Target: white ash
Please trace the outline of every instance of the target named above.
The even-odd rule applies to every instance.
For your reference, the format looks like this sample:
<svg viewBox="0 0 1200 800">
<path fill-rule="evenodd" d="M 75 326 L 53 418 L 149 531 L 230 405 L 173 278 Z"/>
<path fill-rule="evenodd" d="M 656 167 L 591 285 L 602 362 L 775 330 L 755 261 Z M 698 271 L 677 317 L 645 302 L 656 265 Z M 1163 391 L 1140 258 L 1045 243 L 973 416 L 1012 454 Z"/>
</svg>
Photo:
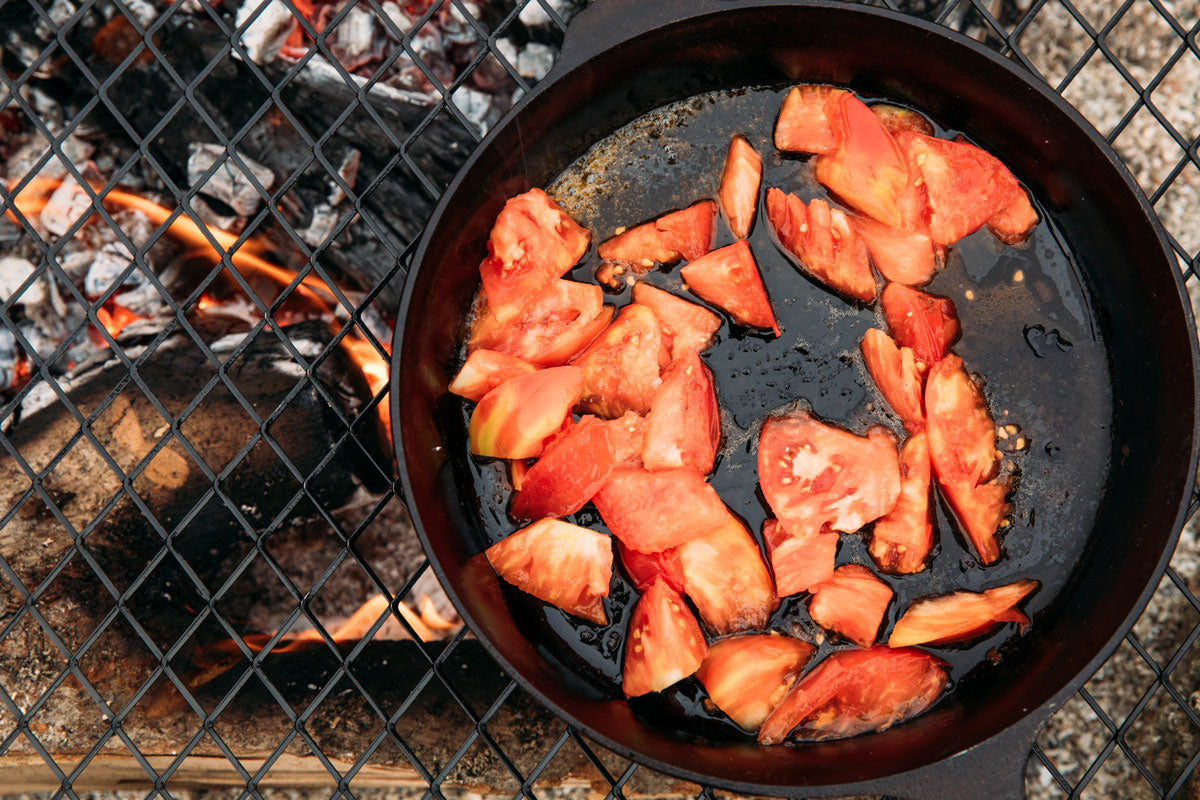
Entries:
<svg viewBox="0 0 1200 800">
<path fill-rule="evenodd" d="M 158 12 L 153 5 L 145 0 L 123 0 L 123 4 L 128 13 L 138 25 L 144 30 L 148 28 L 158 16 Z"/>
<path fill-rule="evenodd" d="M 380 55 L 383 47 L 382 37 L 376 39 L 376 21 L 373 14 L 361 7 L 353 6 L 327 39 L 330 51 L 346 70 L 354 70 Z"/>
<path fill-rule="evenodd" d="M 239 222 L 245 219 L 235 214 L 223 213 L 216 210 L 201 195 L 196 195 L 191 200 L 191 207 L 196 216 L 204 223 L 231 232 L 235 232 Z"/>
<path fill-rule="evenodd" d="M 0 322 L 0 389 L 7 388 L 13 384 L 17 376 L 17 367 L 21 354 L 21 350 L 18 345 L 14 333 L 4 324 Z"/>
<path fill-rule="evenodd" d="M 490 126 L 489 118 L 492 110 L 492 96 L 465 86 L 461 86 L 451 94 L 451 100 L 468 121 L 477 128 L 481 135 L 485 134 Z"/>
<path fill-rule="evenodd" d="M 54 39 L 58 31 L 78 10 L 78 6 L 71 0 L 53 0 L 45 10 L 47 19 L 40 19 L 34 30 L 37 35 L 45 41 Z"/>
<path fill-rule="evenodd" d="M 113 220 L 136 249 L 142 249 L 148 244 L 157 227 L 145 214 L 135 209 L 120 209 L 111 215 Z"/>
<path fill-rule="evenodd" d="M 517 56 L 515 66 L 519 74 L 524 78 L 537 81 L 542 79 L 551 69 L 556 59 L 557 51 L 551 46 L 538 43 L 530 43 Z"/>
<path fill-rule="evenodd" d="M 539 0 L 528 0 L 527 4 L 518 15 L 521 23 L 529 27 L 538 27 L 550 25 L 554 22 Z M 563 22 L 568 21 L 576 9 L 572 0 L 543 0 Z"/>
<path fill-rule="evenodd" d="M 92 197 L 80 187 L 74 178 L 67 177 L 51 195 L 39 216 L 40 224 L 47 232 L 60 236 L 65 234 L 82 219 L 89 217 L 93 210 Z"/>
<path fill-rule="evenodd" d="M 0 258 L 0 303 L 6 301 L 16 293 L 35 271 L 35 266 L 26 259 L 14 257 Z M 24 294 L 33 290 L 32 286 L 25 290 Z"/>
<path fill-rule="evenodd" d="M 51 149 L 48 142 L 36 131 L 30 141 L 20 147 L 7 161 L 4 167 L 6 176 L 11 180 L 20 180 L 36 169 L 35 177 L 56 180 L 64 179 L 68 170 L 67 165 L 57 154 L 51 153 L 43 165 L 37 166 Z M 94 153 L 94 147 L 88 142 L 74 135 L 70 135 L 62 143 L 62 153 L 77 169 Z"/>
<path fill-rule="evenodd" d="M 338 176 L 342 181 L 330 180 L 331 188 L 328 203 L 331 207 L 336 206 L 347 197 L 343 184 L 351 191 L 354 190 L 361 161 L 361 151 L 350 147 L 345 154 L 338 170 Z"/>
<path fill-rule="evenodd" d="M 96 254 L 84 278 L 83 287 L 86 296 L 97 297 L 105 293 L 115 284 L 124 287 L 135 287 L 146 282 L 146 276 L 136 267 L 130 268 L 133 264 L 133 257 L 125 247 L 118 243 L 111 243 L 102 247 Z"/>
<path fill-rule="evenodd" d="M 225 203 L 239 216 L 250 216 L 262 205 L 263 198 L 255 184 L 260 184 L 263 190 L 269 192 L 275 181 L 274 173 L 267 167 L 251 159 L 239 151 L 235 152 L 240 164 L 229 156 L 225 147 L 217 144 L 192 143 L 189 147 L 187 170 L 189 186 Z M 219 164 L 214 172 L 206 178 L 204 177 L 215 164 Z"/>
<path fill-rule="evenodd" d="M 443 31 L 444 39 L 451 44 L 464 46 L 474 44 L 480 38 L 475 26 L 481 14 L 480 9 L 473 3 L 463 1 L 462 5 L 466 12 L 466 15 L 454 3 L 449 3 L 441 9 L 438 19 Z"/>
<path fill-rule="evenodd" d="M 290 34 L 297 20 L 282 0 L 244 0 L 236 15 L 236 24 L 239 28 L 247 22 L 261 6 L 263 12 L 258 14 L 242 33 L 239 40 L 250 60 L 261 65 L 270 63 L 275 60 Z M 233 56 L 240 59 L 240 55 L 235 49 Z"/>
<path fill-rule="evenodd" d="M 339 219 L 339 213 L 328 203 L 319 203 L 313 208 L 312 217 L 309 225 L 297 231 L 300 237 L 305 243 L 314 248 L 327 244 Z"/>
</svg>

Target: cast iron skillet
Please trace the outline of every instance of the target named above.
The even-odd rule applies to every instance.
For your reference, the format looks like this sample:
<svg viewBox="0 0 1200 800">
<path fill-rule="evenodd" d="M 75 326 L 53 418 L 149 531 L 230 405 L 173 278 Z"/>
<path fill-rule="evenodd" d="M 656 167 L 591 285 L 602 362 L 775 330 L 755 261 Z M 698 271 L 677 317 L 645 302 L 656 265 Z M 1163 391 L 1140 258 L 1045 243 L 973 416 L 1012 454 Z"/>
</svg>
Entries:
<svg viewBox="0 0 1200 800">
<path fill-rule="evenodd" d="M 480 145 L 441 200 L 418 248 L 399 314 L 393 357 L 392 412 L 404 493 L 432 566 L 469 626 L 522 686 L 605 746 L 665 772 L 741 792 L 814 797 L 882 793 L 909 798 L 1022 797 L 1025 756 L 1038 727 L 1105 661 L 1149 599 L 1175 545 L 1195 467 L 1195 342 L 1189 304 L 1164 236 L 1144 196 L 1112 152 L 1079 115 L 1036 79 L 963 36 L 885 10 L 820 3 L 647 2 L 600 0 L 573 21 L 558 65 Z M 1058 294 L 1073 296 L 1101 361 L 1046 361 L 1039 333 L 993 278 L 974 276 L 998 299 L 984 308 L 959 305 L 968 334 L 961 344 L 995 384 L 1026 386 L 1025 416 L 1043 418 L 1049 431 L 1083 432 L 1081 449 L 1027 462 L 1021 488 L 1036 500 L 1041 528 L 1029 536 L 1010 535 L 1010 565 L 990 568 L 981 581 L 993 586 L 1018 566 L 1036 570 L 1043 583 L 1030 632 L 1009 642 L 999 663 L 974 672 L 931 712 L 883 733 L 816 745 L 766 748 L 685 738 L 635 715 L 625 702 L 605 697 L 532 640 L 501 597 L 490 571 L 470 559 L 494 538 L 497 518 L 478 494 L 480 468 L 466 454 L 461 403 L 445 392 L 457 363 L 488 230 L 505 199 L 532 186 L 546 186 L 593 144 L 650 109 L 707 91 L 800 81 L 831 82 L 914 105 L 948 128 L 965 131 L 1008 164 L 1041 204 L 1053 232 L 1074 256 L 1077 284 L 1058 284 Z M 763 268 L 785 331 L 825 325 L 853 345 L 869 310 L 829 317 L 829 306 L 808 301 L 821 291 L 786 270 Z M 629 213 L 637 219 L 652 216 L 687 187 L 663 177 Z M 1071 385 L 1094 387 L 1095 405 L 1066 402 L 1048 381 L 1073 369 Z M 723 406 L 731 401 L 716 355 L 710 354 Z M 744 337 L 740 355 L 729 355 L 738 368 L 758 345 Z M 1036 358 L 1011 346 L 1023 333 Z M 842 418 L 852 426 L 863 422 L 848 405 Z M 812 384 L 814 409 L 825 393 Z M 1091 451 L 1101 430 L 1104 453 Z"/>
</svg>

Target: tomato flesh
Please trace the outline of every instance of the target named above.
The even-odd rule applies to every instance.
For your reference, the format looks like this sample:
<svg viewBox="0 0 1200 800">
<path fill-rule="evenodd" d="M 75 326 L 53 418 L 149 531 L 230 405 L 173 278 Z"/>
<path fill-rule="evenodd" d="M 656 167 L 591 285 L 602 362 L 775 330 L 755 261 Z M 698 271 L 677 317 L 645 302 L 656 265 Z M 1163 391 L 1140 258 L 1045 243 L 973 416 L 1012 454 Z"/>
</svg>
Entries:
<svg viewBox="0 0 1200 800">
<path fill-rule="evenodd" d="M 580 226 L 542 190 L 536 188 L 508 200 L 496 220 L 488 241 L 489 256 L 482 262 L 480 269 L 483 288 L 490 309 L 500 322 L 506 322 L 519 316 L 529 302 L 570 269 L 586 252 L 590 239 L 588 230 Z"/>
<path fill-rule="evenodd" d="M 1026 191 L 1021 190 L 1009 204 L 987 220 L 987 226 L 994 236 L 1001 241 L 1008 244 L 1017 244 L 1027 239 L 1040 219 Z"/>
<path fill-rule="evenodd" d="M 646 306 L 631 304 L 622 308 L 613 322 L 573 361 L 584 373 L 583 408 L 605 418 L 619 417 L 627 411 L 643 414 L 649 411 L 653 399 L 661 383 L 661 369 L 669 362 L 669 351 L 654 313 Z"/>
<path fill-rule="evenodd" d="M 1015 622 L 1021 625 L 1028 624 L 1028 617 L 1017 609 L 1017 605 L 1040 586 L 1039 581 L 1026 579 L 979 593 L 963 591 L 915 600 L 898 620 L 889 639 L 889 646 L 896 647 L 925 644 L 932 645 L 967 641 L 990 631 L 997 625 L 1007 622 Z"/>
<path fill-rule="evenodd" d="M 902 482 L 900 496 L 894 509 L 874 524 L 869 550 L 874 562 L 881 571 L 894 574 L 910 574 L 922 571 L 933 545 L 933 532 L 930 507 L 931 469 L 927 435 L 922 431 L 909 437 L 902 447 L 900 457 Z"/>
<path fill-rule="evenodd" d="M 892 337 L 899 346 L 911 348 L 917 360 L 919 370 L 925 372 L 944 357 L 962 331 L 953 302 L 948 298 L 934 295 L 893 282 L 887 285 L 881 295 L 882 310 Z"/>
<path fill-rule="evenodd" d="M 907 347 L 898 348 L 893 340 L 883 331 L 873 328 L 865 333 L 860 345 L 866 367 L 884 399 L 909 431 L 921 430 L 924 426 L 923 399 L 923 376 L 918 368 L 913 350 Z"/>
<path fill-rule="evenodd" d="M 777 604 L 772 582 L 756 542 L 741 522 L 727 512 L 726 522 L 717 529 L 703 536 L 692 539 L 678 548 L 678 557 L 681 565 L 685 592 L 695 605 L 706 627 L 718 636 L 764 627 Z"/>
<path fill-rule="evenodd" d="M 838 148 L 831 153 L 818 157 L 815 163 L 817 180 L 828 188 L 849 206 L 885 224 L 898 227 L 904 224 L 904 217 L 897 201 L 908 185 L 908 167 L 904 155 L 877 116 L 858 98 L 847 92 L 837 97 L 831 118 L 834 130 L 839 140 Z"/>
<path fill-rule="evenodd" d="M 683 469 L 652 471 L 622 468 L 614 470 L 609 480 L 595 496 L 593 502 L 610 530 L 626 547 L 646 553 L 653 553 L 675 547 L 715 530 L 727 521 L 729 513 L 714 489 L 695 471 Z"/>
<path fill-rule="evenodd" d="M 682 259 L 692 261 L 711 250 L 714 233 L 717 205 L 714 201 L 706 200 L 630 229 L 600 244 L 598 253 L 601 259 L 627 263 L 643 270 L 648 269 L 656 263 L 668 264 Z"/>
<path fill-rule="evenodd" d="M 923 285 L 931 280 L 938 267 L 938 255 L 927 229 L 905 230 L 889 226 L 867 217 L 855 216 L 853 220 L 853 227 L 865 245 L 876 268 L 887 280 L 909 285 Z"/>
<path fill-rule="evenodd" d="M 479 456 L 514 459 L 535 458 L 542 454 L 545 440 L 559 430 L 568 419 L 571 409 L 580 399 L 583 389 L 583 371 L 576 367 L 553 367 L 513 378 L 494 389 L 482 398 L 474 409 L 469 424 L 469 437 L 471 452 Z"/>
<path fill-rule="evenodd" d="M 884 730 L 927 709 L 940 697 L 948 681 L 944 665 L 939 659 L 915 649 L 894 649 L 879 646 L 866 650 L 846 650 L 831 654 L 798 681 L 759 729 L 758 741 L 763 744 L 777 744 L 788 737 L 812 741 L 835 739 Z"/>
<path fill-rule="evenodd" d="M 729 223 L 730 229 L 736 237 L 743 239 L 748 236 L 756 213 L 762 174 L 762 161 L 760 156 L 743 136 L 737 134 L 732 138 L 727 154 L 718 194 L 720 205 Z"/>
<path fill-rule="evenodd" d="M 810 616 L 819 625 L 863 647 L 869 647 L 874 643 L 887 608 L 893 597 L 892 589 L 863 566 L 848 564 L 837 568 L 831 577 L 814 588 L 809 607 Z"/>
<path fill-rule="evenodd" d="M 493 389 L 512 378 L 535 371 L 537 367 L 517 357 L 496 351 L 480 349 L 471 352 L 448 388 L 450 392 L 476 402 Z"/>
<path fill-rule="evenodd" d="M 777 594 L 780 598 L 807 591 L 830 578 L 834 573 L 836 554 L 839 542 L 838 534 L 830 531 L 792 534 L 785 530 L 778 520 L 769 519 L 764 522 L 763 533 L 773 572 Z"/>
<path fill-rule="evenodd" d="M 844 212 L 830 206 L 823 199 L 815 198 L 807 207 L 800 198 L 772 187 L 767 192 L 767 214 L 778 244 L 798 265 L 805 273 L 842 295 L 864 302 L 874 300 L 877 291 L 866 244 L 855 232 Z"/>
<path fill-rule="evenodd" d="M 616 542 L 621 562 L 638 592 L 645 592 L 655 580 L 661 578 L 676 592 L 683 594 L 684 590 L 682 568 L 678 554 L 674 548 L 654 553 L 645 553 L 627 548 L 618 538 Z"/>
<path fill-rule="evenodd" d="M 503 323 L 492 313 L 489 305 L 481 296 L 468 344 L 468 352 L 487 348 L 513 356 L 539 366 L 560 366 L 594 340 L 612 319 L 613 309 L 603 305 L 603 291 L 599 286 L 564 280 L 555 280 L 544 291 L 529 302 L 518 315 Z"/>
<path fill-rule="evenodd" d="M 544 517 L 564 517 L 577 511 L 589 501 L 607 480 L 615 465 L 610 430 L 607 423 L 585 414 L 564 436 L 548 444 L 543 455 L 528 471 L 524 479 L 524 486 L 514 498 L 510 514 L 519 519 L 538 519 Z"/>
<path fill-rule="evenodd" d="M 921 113 L 912 109 L 887 103 L 877 103 L 870 106 L 871 110 L 889 133 L 895 134 L 901 131 L 911 131 L 933 137 L 935 131 L 931 122 Z"/>
<path fill-rule="evenodd" d="M 604 423 L 610 428 L 610 438 L 612 442 L 615 466 L 637 468 L 642 467 L 641 453 L 643 448 L 646 428 L 645 418 L 633 412 L 626 412 L 622 416 Z"/>
<path fill-rule="evenodd" d="M 835 112 L 839 97 L 848 92 L 831 86 L 808 84 L 793 87 L 785 97 L 775 126 L 774 141 L 777 149 L 788 152 L 813 153 L 830 153 L 837 149 L 839 142 L 831 117 Z"/>
<path fill-rule="evenodd" d="M 708 655 L 696 674 L 714 704 L 745 730 L 757 731 L 770 712 L 784 697 L 813 655 L 814 647 L 810 643 L 794 638 L 777 634 L 749 634 L 723 639 L 711 645 Z"/>
<path fill-rule="evenodd" d="M 649 307 L 659 321 L 664 338 L 670 342 L 671 358 L 678 358 L 689 351 L 701 352 L 707 348 L 721 324 L 720 317 L 698 305 L 649 284 L 639 282 L 633 287 L 632 295 L 634 303 Z"/>
<path fill-rule="evenodd" d="M 695 672 L 708 654 L 708 647 L 698 624 L 681 597 L 661 579 L 654 581 L 636 603 L 630 621 L 623 668 L 623 691 L 628 698 L 665 689 Z"/>
<path fill-rule="evenodd" d="M 715 250 L 683 267 L 680 273 L 690 290 L 705 301 L 726 311 L 737 322 L 745 326 L 772 330 L 778 336 L 780 331 L 748 243 L 743 239 L 731 245 Z"/>
<path fill-rule="evenodd" d="M 648 415 L 641 461 L 647 469 L 656 470 L 683 467 L 705 474 L 712 472 L 720 435 L 720 417 L 712 375 L 695 351 L 689 351 L 670 363 L 663 373 L 662 383 L 653 401 Z"/>
<path fill-rule="evenodd" d="M 608 536 L 560 520 L 543 519 L 513 534 L 486 550 L 487 558 L 501 578 L 525 592 L 557 607 L 568 613 L 602 625 L 608 623 L 602 600 L 608 596 L 612 570 L 611 540 Z"/>
</svg>

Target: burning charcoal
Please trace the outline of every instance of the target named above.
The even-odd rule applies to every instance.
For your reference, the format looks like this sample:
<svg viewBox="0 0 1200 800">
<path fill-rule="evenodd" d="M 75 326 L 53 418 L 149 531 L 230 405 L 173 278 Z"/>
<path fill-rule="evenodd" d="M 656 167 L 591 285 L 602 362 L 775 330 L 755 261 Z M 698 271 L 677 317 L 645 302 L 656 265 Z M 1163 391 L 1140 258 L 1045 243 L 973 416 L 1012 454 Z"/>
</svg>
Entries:
<svg viewBox="0 0 1200 800">
<path fill-rule="evenodd" d="M 67 178 L 51 195 L 40 213 L 40 222 L 42 227 L 51 234 L 62 236 L 82 218 L 89 217 L 93 209 L 92 198 L 80 188 L 73 178 Z"/>
<path fill-rule="evenodd" d="M 164 307 L 163 297 L 158 288 L 147 281 L 133 289 L 120 293 L 114 299 L 122 306 L 142 317 L 151 317 L 157 315 Z"/>
<path fill-rule="evenodd" d="M 473 19 L 478 20 L 482 14 L 479 9 L 474 3 L 468 2 L 461 3 L 467 15 L 454 4 L 448 3 L 439 10 L 438 19 L 444 38 L 449 44 L 462 46 L 474 44 L 479 40 L 479 35 L 474 26 Z"/>
<path fill-rule="evenodd" d="M 5 167 L 5 172 L 9 178 L 20 179 L 32 172 L 50 148 L 45 139 L 39 134 L 35 134 L 32 140 L 18 149 L 9 159 Z M 77 167 L 90 157 L 94 150 L 92 145 L 72 134 L 62 143 L 62 153 Z M 67 165 L 55 154 L 51 154 L 44 164 L 36 169 L 36 177 L 58 180 L 64 178 L 67 173 Z"/>
<path fill-rule="evenodd" d="M 254 184 L 240 166 L 227 156 L 226 149 L 218 144 L 195 144 L 189 145 L 188 172 L 188 182 L 191 187 L 200 186 L 200 191 L 227 204 L 239 216 L 248 216 L 254 213 L 262 203 L 262 198 Z M 265 190 L 270 191 L 276 178 L 270 169 L 238 152 L 239 157 L 255 180 Z M 201 184 L 204 175 L 217 162 L 221 162 L 216 171 Z"/>
<path fill-rule="evenodd" d="M 21 286 L 35 271 L 34 265 L 25 259 L 13 257 L 0 258 L 0 302 L 4 302 L 14 295 Z M 34 291 L 33 286 L 29 286 L 25 293 Z"/>
<path fill-rule="evenodd" d="M 149 242 L 157 226 L 146 216 L 140 211 L 133 209 L 121 209 L 112 215 L 113 220 L 130 241 L 134 248 L 141 249 Z"/>
<path fill-rule="evenodd" d="M 31 319 L 22 319 L 17 324 L 18 331 L 27 343 L 29 348 L 43 361 L 49 359 L 57 349 L 60 343 L 58 339 L 47 334 L 39 324 Z M 66 371 L 69 365 L 66 353 L 50 364 L 50 370 L 57 375 Z M 24 349 L 24 345 L 20 346 Z"/>
<path fill-rule="evenodd" d="M 118 243 L 111 243 L 104 246 L 97 254 L 85 277 L 83 287 L 85 295 L 97 298 L 109 289 L 133 263 L 133 259 L 124 246 Z M 134 287 L 147 282 L 144 273 L 135 267 L 122 277 L 120 285 Z"/>
<path fill-rule="evenodd" d="M 144 0 L 123 0 L 123 5 L 133 19 L 144 29 L 148 28 L 154 21 L 157 17 L 158 13 L 153 4 Z"/>
<path fill-rule="evenodd" d="M 398 3 L 388 0 L 380 5 L 386 21 L 383 26 L 388 36 L 398 42 L 414 26 L 414 20 L 407 15 Z"/>
<path fill-rule="evenodd" d="M 347 71 L 353 71 L 373 60 L 382 56 L 382 39 L 376 41 L 376 24 L 374 16 L 368 11 L 356 6 L 349 10 L 344 18 L 327 39 L 332 54 Z"/>
<path fill-rule="evenodd" d="M 563 22 L 569 21 L 575 10 L 573 0 L 530 0 L 519 13 L 519 19 L 521 23 L 529 27 L 537 27 L 550 25 L 553 21 L 546 11 L 542 4 L 543 1 L 556 13 Z"/>
<path fill-rule="evenodd" d="M 556 55 L 555 49 L 547 45 L 538 43 L 531 43 L 523 50 L 519 54 L 514 65 L 521 76 L 527 79 L 540 80 L 549 72 L 554 63 Z"/>
<path fill-rule="evenodd" d="M 264 7 L 240 36 L 240 42 L 248 57 L 257 64 L 267 64 L 275 60 L 297 22 L 285 3 L 280 0 L 244 0 L 237 13 L 236 24 L 239 28 L 256 13 L 260 7 Z M 241 57 L 235 50 L 235 57 Z"/>
<path fill-rule="evenodd" d="M 461 86 L 452 93 L 452 101 L 468 120 L 478 128 L 481 134 L 485 134 L 489 126 L 489 118 L 492 107 L 491 96 L 465 86 Z"/>
<path fill-rule="evenodd" d="M 328 203 L 320 203 L 313 208 L 312 219 L 308 226 L 297 231 L 302 240 L 311 247 L 317 247 L 327 243 L 338 221 L 339 216 L 335 209 Z"/>
<path fill-rule="evenodd" d="M 16 381 L 18 373 L 17 369 L 21 356 L 21 351 L 18 346 L 14 333 L 5 325 L 0 322 L 0 391 L 9 387 Z"/>
<path fill-rule="evenodd" d="M 361 161 L 361 151 L 349 147 L 338 170 L 338 175 L 350 190 L 354 190 Z M 328 202 L 329 206 L 336 206 L 347 197 L 339 182 L 330 179 L 331 188 Z"/>
<path fill-rule="evenodd" d="M 213 208 L 202 196 L 196 195 L 191 202 L 192 208 L 198 218 L 205 223 L 227 231 L 233 231 L 242 218 L 234 214 L 222 213 Z"/>
</svg>

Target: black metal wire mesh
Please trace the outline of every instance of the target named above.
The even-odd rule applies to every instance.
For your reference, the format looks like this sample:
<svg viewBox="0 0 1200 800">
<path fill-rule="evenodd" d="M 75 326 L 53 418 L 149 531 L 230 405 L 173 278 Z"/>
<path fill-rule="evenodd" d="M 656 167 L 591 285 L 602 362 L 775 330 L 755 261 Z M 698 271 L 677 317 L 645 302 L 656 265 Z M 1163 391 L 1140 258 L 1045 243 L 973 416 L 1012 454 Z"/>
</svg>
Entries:
<svg viewBox="0 0 1200 800">
<path fill-rule="evenodd" d="M 480 70 L 492 70 L 491 83 L 526 90 L 539 73 L 515 64 L 505 38 L 557 47 L 572 7 L 556 0 L 520 0 L 482 8 L 462 0 L 408 3 L 403 24 L 378 0 L 350 0 L 318 28 L 301 13 L 307 2 L 279 0 L 307 32 L 305 52 L 283 68 L 264 68 L 246 51 L 245 36 L 272 3 L 262 2 L 249 17 L 213 0 L 54 2 L 0 0 L 0 19 L 33 18 L 45 35 L 44 47 L 31 58 L 3 61 L 0 114 L 17 113 L 49 146 L 26 175 L 9 175 L 0 202 L 17 226 L 0 248 L 32 243 L 37 269 L 0 302 L 0 329 L 9 329 L 32 366 L 32 380 L 0 407 L 0 421 L 7 421 L 37 387 L 47 387 L 78 426 L 49 460 L 33 466 L 6 434 L 0 444 L 29 481 L 11 508 L 0 509 L 0 531 L 40 501 L 72 544 L 49 572 L 31 579 L 0 558 L 0 571 L 21 601 L 7 611 L 0 641 L 33 630 L 53 642 L 61 662 L 27 697 L 0 679 L 0 766 L 30 752 L 69 798 L 101 752 L 131 758 L 148 793 L 170 797 L 190 753 L 215 755 L 227 783 L 255 797 L 285 772 L 284 755 L 299 751 L 324 770 L 331 797 L 352 795 L 391 776 L 427 797 L 467 784 L 491 793 L 534 797 L 558 781 L 560 760 L 583 764 L 588 777 L 574 781 L 612 797 L 668 791 L 642 768 L 601 749 L 562 724 L 526 741 L 514 741 L 507 729 L 530 705 L 515 684 L 493 670 L 482 695 L 464 670 L 465 632 L 442 644 L 424 644 L 398 607 L 429 567 L 425 562 L 398 584 L 384 578 L 357 545 L 396 501 L 394 466 L 376 455 L 369 466 L 389 488 L 349 526 L 319 496 L 320 475 L 339 451 L 376 435 L 375 416 L 387 389 L 351 416 L 315 376 L 345 337 L 361 338 L 382 358 L 389 356 L 370 315 L 388 312 L 424 216 L 489 119 L 471 110 L 469 92 Z M 1165 220 L 1189 288 L 1197 289 L 1200 241 L 1184 221 L 1200 219 L 1200 82 L 1169 93 L 1177 70 L 1199 61 L 1200 6 L 1156 0 L 1113 2 L 948 0 L 902 7 L 975 36 L 1043 76 L 1095 121 L 1111 141 L 1154 158 L 1132 166 Z M 1200 632 L 1194 559 L 1170 569 L 1150 610 L 1115 658 L 1056 718 L 1029 758 L 1028 783 L 1034 796 L 1200 797 L 1190 780 L 1200 760 L 1200 656 L 1191 648 Z M 180 298 L 164 285 L 145 257 L 177 218 L 199 219 L 197 189 L 181 183 L 177 166 L 160 160 L 160 137 L 187 116 L 226 151 L 201 182 L 230 161 L 247 175 L 263 202 L 231 245 L 205 234 L 222 257 Z M 91 208 L 135 257 L 101 294 L 86 295 L 63 267 L 64 244 L 89 218 L 85 213 L 59 238 L 30 223 L 13 200 L 56 158 L 87 194 Z M 337 570 L 354 566 L 389 603 L 359 644 L 339 645 L 312 609 L 314 601 Z M 138 478 L 172 441 L 183 449 L 212 485 L 193 512 L 170 525 L 159 520 L 138 491 Z M 210 501 L 227 511 L 252 546 L 216 586 L 199 575 L 175 545 L 182 531 Z M 106 332 L 98 312 L 135 271 L 160 293 L 171 317 L 159 334 L 133 358 Z M 221 604 L 255 563 L 266 563 L 295 605 L 259 654 Z M 88 537 L 118 503 L 132 502 L 162 544 L 129 581 L 114 581 L 90 547 Z M 116 482 L 110 498 L 94 519 L 81 522 L 63 513 L 43 483 L 81 441 L 98 452 Z M 136 465 L 123 467 L 91 430 L 97 419 L 131 386 L 142 392 L 162 417 L 162 433 Z M 219 357 L 190 322 L 189 313 L 225 270 L 262 316 L 237 348 Z M 324 460 L 302 470 L 272 430 L 300 392 L 315 388 L 338 417 L 339 438 Z M 80 408 L 60 385 L 59 364 L 89 329 L 102 338 L 129 373 L 95 408 Z M 197 396 L 182 409 L 167 407 L 140 373 L 163 341 L 182 334 L 202 353 L 212 372 Z M 63 636 L 38 604 L 65 569 L 81 563 L 98 578 L 108 610 L 86 637 Z M 188 436 L 187 421 L 211 392 L 228 391 L 258 430 L 226 463 L 209 463 Z M 304 373 L 272 409 L 248 400 L 229 367 L 261 336 L 275 337 Z M 21 295 L 48 275 L 87 315 L 53 350 L 29 341 L 14 317 Z M 251 450 L 267 446 L 294 480 L 290 498 L 265 522 L 254 519 L 230 494 L 229 482 Z M 310 585 L 299 585 L 271 549 L 270 537 L 303 507 L 315 513 L 337 553 Z M 187 625 L 168 641 L 152 633 L 129 605 L 142 587 L 167 563 L 180 572 L 198 601 Z M 327 285 L 339 310 L 337 332 L 317 354 L 299 351 L 278 322 L 282 307 L 312 279 Z M 114 699 L 85 674 L 89 651 L 119 627 L 147 650 L 153 667 L 127 696 Z M 276 297 L 264 299 L 232 257 L 267 227 L 283 233 L 299 253 L 297 274 Z M 368 10 L 399 42 L 369 77 L 347 71 L 330 47 L 330 36 L 355 9 Z M 88 696 L 102 716 L 99 735 L 79 742 L 67 758 L 42 742 L 39 714 L 67 686 Z M 104 196 L 136 175 L 149 176 L 173 209 L 147 242 L 132 242 L 103 201 Z M 241 659 L 221 697 L 203 698 L 179 667 L 181 655 L 202 627 L 233 640 Z M 269 667 L 285 631 L 305 619 L 321 636 L 319 655 L 326 665 L 299 703 Z M 267 120 L 286 127 L 306 155 L 277 186 L 259 184 L 238 150 Z M 290 195 L 315 173 L 336 183 L 348 198 L 327 236 L 311 244 L 285 209 Z M 268 746 L 248 755 L 230 744 L 221 723 L 249 687 L 274 700 L 279 723 Z M 129 722 L 164 685 L 177 694 L 188 732 L 170 751 L 134 740 Z M 66 143 L 102 115 L 115 123 L 127 146 L 100 183 L 74 166 Z M 384 691 L 367 673 L 376 634 L 390 617 L 414 637 L 403 691 Z M 356 187 L 340 175 L 333 148 L 353 118 L 368 118 L 386 158 Z M 312 60 L 322 61 L 341 84 L 341 102 L 317 123 L 291 107 L 288 92 Z M 73 34 L 88 14 L 125 18 L 134 35 L 116 63 L 102 70 Z M 458 70 L 432 62 L 420 36 L 436 15 L 451 10 L 475 39 Z M 358 700 L 369 733 L 348 750 L 334 751 L 329 731 L 312 729 L 324 704 L 347 694 Z M 360 292 L 341 289 L 330 256 L 350 236 L 371 238 L 376 260 Z M 378 86 L 401 65 L 435 100 L 401 120 L 380 107 Z M 210 50 L 183 68 L 158 42 L 188 15 L 218 34 Z M 255 90 L 242 117 L 217 116 L 205 98 L 207 82 L 231 66 Z M 123 79 L 134 70 L 152 71 L 168 93 L 164 111 L 148 124 L 122 94 Z M 409 718 L 430 692 L 441 696 L 450 725 L 446 753 L 428 755 L 409 732 L 436 720 Z M 52 125 L 29 92 L 52 65 L 82 101 Z M 1127 20 L 1149 14 L 1169 44 L 1156 68 L 1147 69 L 1122 32 Z M 387 217 L 370 200 L 396 181 L 412 188 L 409 225 Z M 1103 68 L 1117 102 L 1096 110 L 1090 97 L 1071 94 L 1089 71 Z M 1044 47 L 1068 26 L 1073 46 Z M 409 765 L 392 773 L 372 771 L 381 762 Z"/>
</svg>

